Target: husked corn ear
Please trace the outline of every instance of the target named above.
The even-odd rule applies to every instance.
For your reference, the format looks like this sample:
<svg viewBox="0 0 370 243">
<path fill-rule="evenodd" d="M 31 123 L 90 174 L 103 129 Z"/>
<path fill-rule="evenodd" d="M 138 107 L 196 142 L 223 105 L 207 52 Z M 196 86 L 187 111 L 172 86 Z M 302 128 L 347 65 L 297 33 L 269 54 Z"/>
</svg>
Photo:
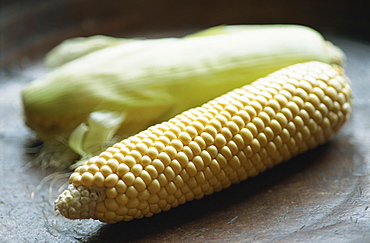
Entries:
<svg viewBox="0 0 370 243">
<path fill-rule="evenodd" d="M 198 199 L 256 175 L 276 165 L 327 141 L 338 131 L 349 117 L 351 109 L 351 90 L 349 84 L 340 67 L 317 62 L 309 62 L 294 65 L 273 73 L 250 84 L 221 96 L 199 107 L 188 110 L 166 122 L 151 127 L 114 145 L 76 169 L 69 179 L 70 186 L 55 200 L 55 208 L 64 216 L 71 219 L 91 218 L 110 223 L 148 217 L 167 210 L 194 199 Z"/>
</svg>

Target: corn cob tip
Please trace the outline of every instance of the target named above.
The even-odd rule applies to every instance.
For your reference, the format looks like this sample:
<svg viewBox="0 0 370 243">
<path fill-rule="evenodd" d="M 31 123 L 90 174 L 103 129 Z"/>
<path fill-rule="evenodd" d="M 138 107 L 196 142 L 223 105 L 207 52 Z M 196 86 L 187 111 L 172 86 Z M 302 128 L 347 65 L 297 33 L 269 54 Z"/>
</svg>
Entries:
<svg viewBox="0 0 370 243">
<path fill-rule="evenodd" d="M 76 188 L 74 185 L 70 184 L 66 190 L 57 198 L 54 203 L 55 207 L 55 210 L 65 217 L 71 219 L 84 219 L 95 218 L 95 209 L 97 204 L 102 201 L 105 197 L 103 192 L 97 188 L 80 186 Z"/>
</svg>

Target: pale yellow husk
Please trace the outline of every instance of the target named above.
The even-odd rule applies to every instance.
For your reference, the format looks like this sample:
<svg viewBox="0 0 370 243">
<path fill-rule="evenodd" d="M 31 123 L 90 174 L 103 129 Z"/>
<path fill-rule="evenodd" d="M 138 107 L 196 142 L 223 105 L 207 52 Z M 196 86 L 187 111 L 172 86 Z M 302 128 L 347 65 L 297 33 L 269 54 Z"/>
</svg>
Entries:
<svg viewBox="0 0 370 243">
<path fill-rule="evenodd" d="M 64 160 L 64 157 L 88 158 L 113 142 L 136 133 L 155 123 L 165 120 L 189 108 L 197 106 L 221 94 L 289 65 L 301 62 L 312 61 L 341 64 L 344 58 L 342 51 L 324 39 L 321 34 L 307 27 L 295 25 L 240 25 L 236 26 L 218 26 L 182 38 L 144 39 L 119 39 L 100 37 L 93 39 L 83 39 L 72 44 L 78 47 L 83 43 L 90 45 L 69 56 L 64 52 L 65 48 L 55 49 L 47 56 L 47 60 L 54 59 L 54 70 L 26 86 L 23 90 L 22 94 L 26 124 L 35 131 L 40 139 L 46 142 L 41 160 L 44 167 L 50 166 L 59 169 L 67 168 L 73 160 Z M 112 117 L 114 124 L 106 125 L 106 121 Z M 96 45 L 98 38 L 104 39 L 102 44 Z M 65 156 L 53 156 L 53 154 L 62 154 Z M 58 55 L 62 56 L 58 63 Z"/>
</svg>

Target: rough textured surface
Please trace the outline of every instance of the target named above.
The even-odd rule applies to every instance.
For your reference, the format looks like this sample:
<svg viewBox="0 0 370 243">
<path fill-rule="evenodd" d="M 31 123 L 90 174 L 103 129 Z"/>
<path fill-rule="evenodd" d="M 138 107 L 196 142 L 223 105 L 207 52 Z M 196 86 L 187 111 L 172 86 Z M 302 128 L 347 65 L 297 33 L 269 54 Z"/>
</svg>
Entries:
<svg viewBox="0 0 370 243">
<path fill-rule="evenodd" d="M 370 77 L 370 43 L 359 40 L 335 35 L 327 35 L 328 39 L 343 48 L 347 55 L 346 70 L 353 84 L 355 99 L 353 113 L 348 123 L 335 139 L 313 151 L 297 157 L 257 177 L 198 201 L 194 201 L 151 218 L 109 225 L 91 220 L 73 221 L 54 214 L 52 202 L 58 194 L 57 189 L 66 181 L 67 177 L 52 185 L 53 191 L 49 193 L 49 182 L 31 199 L 31 194 L 46 175 L 36 168 L 27 168 L 27 162 L 30 158 L 22 153 L 22 149 L 32 134 L 23 124 L 19 93 L 23 85 L 45 72 L 40 64 L 40 60 L 27 58 L 43 53 L 64 36 L 79 35 L 81 30 L 72 26 L 64 32 L 58 32 L 56 27 L 52 30 L 60 35 L 41 35 L 46 26 L 37 26 L 28 29 L 39 33 L 38 35 L 25 35 L 29 30 L 13 28 L 4 34 L 19 33 L 11 38 L 13 45 L 7 46 L 7 51 L 0 53 L 12 57 L 14 65 L 6 68 L 2 65 L 0 80 L 0 168 L 0 194 L 0 239 L 5 242 L 121 242 L 128 241 L 137 242 L 169 241 L 176 242 L 214 241 L 305 242 L 368 242 L 370 238 L 370 141 L 369 137 L 370 91 L 368 84 Z M 333 8 L 325 5 L 320 11 L 328 13 L 331 18 L 330 23 L 335 23 L 335 16 L 346 21 L 341 14 L 330 14 L 343 6 L 339 0 Z M 302 23 L 318 23 L 322 17 L 316 18 L 310 22 L 297 11 L 292 12 L 301 19 L 290 20 Z M 83 23 L 85 30 L 94 27 L 94 22 L 90 20 Z M 309 1 L 317 4 L 312 9 L 322 6 L 322 1 Z M 132 24 L 138 17 L 130 14 Z M 110 24 L 106 31 L 112 31 L 114 25 Z M 87 15 L 93 7 L 89 7 L 83 14 Z M 66 24 L 73 22 L 73 18 L 69 18 Z M 32 1 L 20 1 L 27 5 Z M 30 13 L 27 18 L 35 18 Z M 269 14 L 270 19 L 277 15 Z M 8 16 L 15 13 L 10 10 Z M 75 11 L 72 16 L 79 15 Z M 358 15 L 354 20 L 362 18 Z M 347 15 L 347 8 L 343 8 Z M 83 1 L 75 1 L 79 4 Z M 59 10 L 51 13 L 56 14 Z"/>
</svg>

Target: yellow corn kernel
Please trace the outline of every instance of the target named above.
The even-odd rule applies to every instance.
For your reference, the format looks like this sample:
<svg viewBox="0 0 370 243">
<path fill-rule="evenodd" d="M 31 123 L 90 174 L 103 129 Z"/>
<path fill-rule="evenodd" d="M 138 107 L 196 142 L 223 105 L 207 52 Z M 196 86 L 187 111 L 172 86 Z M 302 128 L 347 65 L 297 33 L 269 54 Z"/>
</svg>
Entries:
<svg viewBox="0 0 370 243">
<path fill-rule="evenodd" d="M 113 146 L 116 150 L 109 148 L 104 152 L 77 168 L 70 178 L 70 186 L 55 200 L 55 208 L 64 216 L 71 219 L 91 218 L 110 223 L 151 216 L 194 199 L 198 199 L 258 174 L 298 154 L 313 148 L 327 141 L 335 135 L 349 117 L 351 110 L 351 88 L 341 68 L 318 62 L 308 62 L 287 67 L 258 80 L 251 84 L 230 92 L 197 108 L 191 109 L 167 121 L 152 127 Z M 155 138 L 150 145 L 143 145 L 145 139 L 150 137 Z M 121 157 L 118 164 L 110 159 Z M 127 149 L 126 153 L 122 154 L 123 147 Z"/>
</svg>

